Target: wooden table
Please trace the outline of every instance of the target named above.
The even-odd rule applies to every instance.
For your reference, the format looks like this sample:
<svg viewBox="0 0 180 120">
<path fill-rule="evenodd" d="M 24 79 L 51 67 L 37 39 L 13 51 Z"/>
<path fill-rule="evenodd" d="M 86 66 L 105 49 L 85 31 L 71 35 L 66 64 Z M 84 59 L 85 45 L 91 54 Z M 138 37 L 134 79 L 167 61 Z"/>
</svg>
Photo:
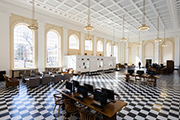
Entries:
<svg viewBox="0 0 180 120">
<path fill-rule="evenodd" d="M 149 78 L 154 79 L 154 87 L 158 84 L 156 83 L 157 79 L 159 79 L 161 77 L 159 76 L 155 76 L 153 77 L 149 75 L 145 74 L 140 76 L 141 75 L 135 74 L 123 73 L 123 75 L 127 76 L 125 78 L 127 83 L 129 81 L 130 77 L 131 76 L 135 77 L 136 76 L 143 78 Z"/>
<path fill-rule="evenodd" d="M 116 113 L 122 109 L 123 107 L 127 105 L 127 103 L 117 100 L 116 101 L 115 103 L 110 102 L 110 103 L 104 106 L 104 111 L 101 111 L 101 109 L 96 107 L 90 104 L 94 102 L 95 103 L 97 103 L 97 101 L 93 100 L 93 95 L 92 95 L 88 97 L 83 99 L 83 102 L 82 102 L 78 99 L 77 99 L 73 96 L 79 96 L 79 94 L 75 92 L 72 92 L 70 95 L 63 92 L 61 91 L 66 89 L 57 89 L 56 91 L 67 97 L 69 97 L 69 98 L 74 100 L 90 108 L 95 110 L 96 111 L 97 111 L 102 114 L 103 114 L 103 120 L 116 120 Z"/>
</svg>

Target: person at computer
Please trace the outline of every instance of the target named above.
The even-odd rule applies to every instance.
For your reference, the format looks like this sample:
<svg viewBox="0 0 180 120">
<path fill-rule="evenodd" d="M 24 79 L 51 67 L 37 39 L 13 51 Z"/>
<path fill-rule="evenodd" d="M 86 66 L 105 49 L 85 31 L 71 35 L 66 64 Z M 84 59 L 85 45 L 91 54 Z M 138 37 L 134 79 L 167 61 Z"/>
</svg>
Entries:
<svg viewBox="0 0 180 120">
<path fill-rule="evenodd" d="M 150 63 L 146 63 L 145 68 L 146 66 L 146 74 L 148 72 L 149 64 Z"/>
</svg>

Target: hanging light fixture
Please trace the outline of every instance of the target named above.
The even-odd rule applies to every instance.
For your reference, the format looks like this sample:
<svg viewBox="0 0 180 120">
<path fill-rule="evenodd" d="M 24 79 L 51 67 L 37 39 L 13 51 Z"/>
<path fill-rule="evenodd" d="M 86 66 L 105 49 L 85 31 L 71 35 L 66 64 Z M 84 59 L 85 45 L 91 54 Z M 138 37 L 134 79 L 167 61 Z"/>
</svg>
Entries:
<svg viewBox="0 0 180 120">
<path fill-rule="evenodd" d="M 113 27 L 113 42 L 112 46 L 113 46 L 117 45 L 115 43 L 115 27 Z"/>
<path fill-rule="evenodd" d="M 143 0 L 143 15 L 142 26 L 140 27 L 139 28 L 140 31 L 144 31 L 149 29 L 150 27 L 145 24 L 145 0 Z"/>
<path fill-rule="evenodd" d="M 122 34 L 123 32 L 122 36 L 123 36 L 121 40 L 122 41 L 126 41 L 126 38 L 124 38 L 124 14 L 123 16 L 123 29 Z"/>
<path fill-rule="evenodd" d="M 95 27 L 91 26 L 90 21 L 90 0 L 88 0 L 88 5 L 89 3 L 88 10 L 88 22 L 87 26 L 84 27 L 84 30 L 89 31 L 91 31 L 95 29 L 93 28 Z"/>
<path fill-rule="evenodd" d="M 159 37 L 159 15 L 157 18 L 157 39 L 155 39 L 155 42 L 159 42 L 163 40 L 160 38 Z"/>
<path fill-rule="evenodd" d="M 139 30 L 139 35 L 138 42 L 137 46 L 141 46 L 140 41 L 140 32 Z"/>
<path fill-rule="evenodd" d="M 164 44 L 163 42 L 162 47 L 166 47 L 168 45 L 166 43 L 165 32 L 166 29 L 164 27 Z"/>
<path fill-rule="evenodd" d="M 32 0 L 32 24 L 28 26 L 29 29 L 34 30 L 38 30 L 38 28 L 35 24 L 34 22 L 36 21 L 34 21 L 35 15 L 35 9 L 34 4 L 35 4 L 34 0 Z"/>
</svg>

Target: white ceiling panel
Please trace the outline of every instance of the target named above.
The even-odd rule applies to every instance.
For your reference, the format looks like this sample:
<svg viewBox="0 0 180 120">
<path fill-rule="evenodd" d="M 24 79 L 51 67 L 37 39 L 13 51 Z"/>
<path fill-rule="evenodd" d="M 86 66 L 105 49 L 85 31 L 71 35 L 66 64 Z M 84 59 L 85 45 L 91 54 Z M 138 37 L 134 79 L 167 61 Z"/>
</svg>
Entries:
<svg viewBox="0 0 180 120">
<path fill-rule="evenodd" d="M 138 28 L 139 27 L 140 27 L 142 23 L 143 7 L 143 0 L 90 0 L 91 8 L 91 21 L 92 25 L 95 25 L 95 29 L 99 29 L 100 28 L 108 32 L 112 32 L 112 28 L 115 24 L 116 26 L 116 32 L 120 32 L 122 29 L 122 16 L 125 15 L 125 26 L 126 31 L 130 34 L 137 34 Z M 180 24 L 180 0 L 146 0 L 146 24 L 151 27 L 148 31 L 144 32 L 141 33 L 144 34 L 150 34 L 156 31 L 157 23 L 157 17 L 159 14 L 160 18 L 160 28 L 164 28 L 165 27 L 170 30 L 175 28 L 174 27 L 174 19 L 170 13 L 172 13 L 178 16 L 178 24 Z M 54 12 L 59 13 L 54 15 L 61 17 L 66 17 L 70 20 L 74 21 L 75 20 L 86 25 L 87 21 L 88 13 L 88 0 L 35 0 L 36 6 L 40 9 L 45 11 L 49 10 L 49 12 L 54 14 Z M 4 1 L 8 4 L 16 3 L 17 2 L 21 2 L 16 6 L 24 7 L 24 9 L 27 9 L 27 3 L 29 6 L 33 5 L 29 2 L 32 0 L 1 0 L 2 2 Z M 172 11 L 169 6 L 169 3 L 171 3 L 173 7 L 174 8 L 175 8 L 177 12 Z M 124 33 L 127 34 L 126 32 Z"/>
</svg>

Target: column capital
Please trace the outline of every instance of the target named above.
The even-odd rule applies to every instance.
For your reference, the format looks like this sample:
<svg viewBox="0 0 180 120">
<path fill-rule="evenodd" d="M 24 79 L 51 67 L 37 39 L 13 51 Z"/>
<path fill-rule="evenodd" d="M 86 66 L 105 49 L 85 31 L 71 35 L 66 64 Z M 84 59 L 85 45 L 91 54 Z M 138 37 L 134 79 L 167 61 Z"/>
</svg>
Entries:
<svg viewBox="0 0 180 120">
<path fill-rule="evenodd" d="M 67 32 L 69 28 L 64 26 L 62 28 L 63 30 L 67 30 Z"/>
<path fill-rule="evenodd" d="M 43 20 L 37 20 L 38 25 L 39 24 L 41 24 L 45 25 L 47 23 Z"/>
</svg>

